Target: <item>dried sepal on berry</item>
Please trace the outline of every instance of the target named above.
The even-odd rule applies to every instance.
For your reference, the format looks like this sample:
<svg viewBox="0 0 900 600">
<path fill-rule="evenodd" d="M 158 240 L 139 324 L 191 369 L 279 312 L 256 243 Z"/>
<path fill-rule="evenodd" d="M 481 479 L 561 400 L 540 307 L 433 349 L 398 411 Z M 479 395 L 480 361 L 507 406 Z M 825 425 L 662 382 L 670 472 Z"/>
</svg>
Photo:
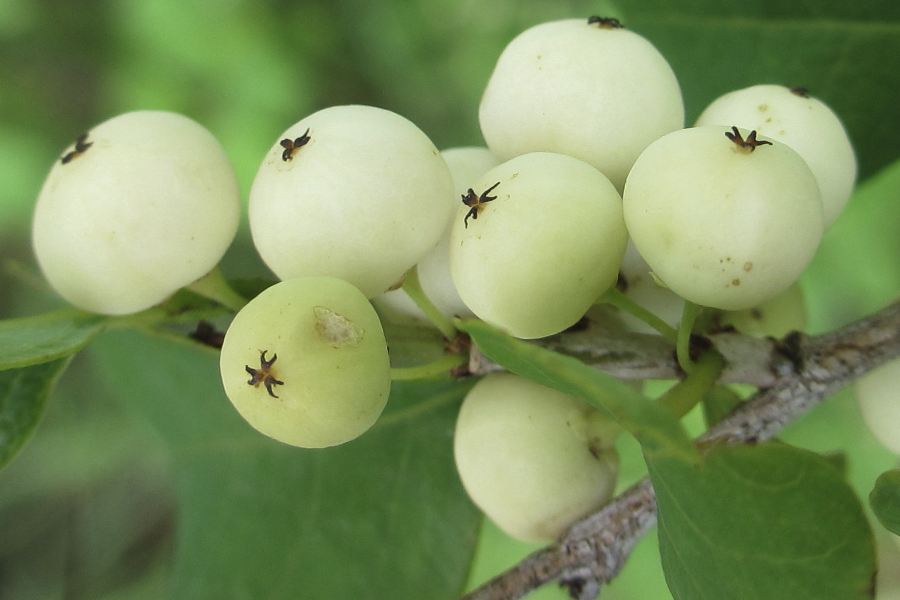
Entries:
<svg viewBox="0 0 900 600">
<path fill-rule="evenodd" d="M 469 188 L 467 193 L 462 196 L 462 203 L 471 208 L 464 217 L 464 224 L 467 229 L 469 216 L 477 220 L 479 214 L 482 209 L 484 204 L 496 199 L 496 196 L 487 195 L 496 188 L 501 182 L 497 182 L 483 192 L 480 196 L 476 194 L 472 188 Z"/>
<path fill-rule="evenodd" d="M 851 141 L 838 115 L 824 103 L 812 96 L 806 88 L 764 84 L 733 91 L 719 97 L 703 110 L 695 125 L 738 126 L 744 131 L 755 130 L 760 137 L 788 145 L 804 159 L 816 177 L 821 193 L 826 225 L 834 221 L 844 208 L 853 191 L 857 175 L 857 162 Z"/>
<path fill-rule="evenodd" d="M 741 152 L 746 153 L 752 153 L 757 147 L 765 145 L 772 145 L 771 141 L 757 139 L 757 131 L 754 130 L 749 133 L 746 138 L 743 137 L 736 126 L 732 126 L 731 132 L 725 132 L 725 136 L 734 143 Z"/>
<path fill-rule="evenodd" d="M 262 384 L 273 398 L 279 398 L 273 391 L 273 386 L 278 385 L 284 385 L 284 382 L 276 379 L 272 372 L 272 366 L 277 359 L 277 353 L 273 355 L 270 360 L 266 360 L 267 349 L 260 352 L 260 369 L 254 369 L 248 365 L 244 367 L 251 377 L 247 384 L 257 388 Z"/>
<path fill-rule="evenodd" d="M 90 134 L 86 132 L 79 136 L 76 141 L 74 149 L 63 156 L 60 160 L 63 165 L 67 164 L 88 150 L 93 144 L 93 142 L 88 142 L 87 139 Z"/>
<path fill-rule="evenodd" d="M 592 25 L 597 25 L 601 29 L 620 29 L 625 27 L 618 19 L 610 17 L 601 17 L 596 15 L 588 18 L 587 24 Z"/>
<path fill-rule="evenodd" d="M 301 136 L 294 139 L 286 138 L 281 140 L 280 144 L 284 149 L 282 156 L 282 160 L 286 162 L 291 161 L 295 151 L 305 145 L 310 141 L 309 128 Z"/>
</svg>

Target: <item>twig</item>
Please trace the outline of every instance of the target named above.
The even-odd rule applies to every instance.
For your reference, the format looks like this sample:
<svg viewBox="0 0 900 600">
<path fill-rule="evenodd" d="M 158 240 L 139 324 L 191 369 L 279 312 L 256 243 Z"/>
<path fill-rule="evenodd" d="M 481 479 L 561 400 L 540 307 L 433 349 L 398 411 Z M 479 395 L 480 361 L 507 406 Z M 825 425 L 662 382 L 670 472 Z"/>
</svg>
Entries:
<svg viewBox="0 0 900 600">
<path fill-rule="evenodd" d="M 793 333 L 781 342 L 773 342 L 772 358 L 778 362 L 770 371 L 778 373 L 775 385 L 761 391 L 696 440 L 698 446 L 706 450 L 718 444 L 738 444 L 771 439 L 785 426 L 805 413 L 822 400 L 870 370 L 900 355 L 900 301 L 874 314 L 831 333 L 813 337 Z M 560 540 L 532 554 L 516 565 L 465 596 L 462 600 L 512 600 L 523 597 L 538 587 L 555 580 L 568 588 L 573 598 L 587 600 L 596 596 L 601 586 L 610 582 L 619 574 L 636 542 L 656 524 L 655 494 L 649 479 L 643 479 L 614 499 L 599 511 L 572 526 Z M 655 369 L 663 371 L 667 368 L 660 357 Z M 783 360 L 792 365 L 785 373 Z"/>
<path fill-rule="evenodd" d="M 579 359 L 584 363 L 606 371 L 621 379 L 677 379 L 685 375 L 677 363 L 675 345 L 661 336 L 623 331 L 607 327 L 602 322 L 590 321 L 581 329 L 534 341 L 544 347 Z M 707 338 L 729 363 L 720 379 L 721 383 L 745 383 L 760 387 L 770 387 L 794 373 L 793 361 L 785 354 L 784 343 L 770 338 L 756 338 L 736 332 L 713 334 Z M 475 347 L 471 355 L 469 369 L 475 375 L 504 369 L 481 354 Z"/>
</svg>

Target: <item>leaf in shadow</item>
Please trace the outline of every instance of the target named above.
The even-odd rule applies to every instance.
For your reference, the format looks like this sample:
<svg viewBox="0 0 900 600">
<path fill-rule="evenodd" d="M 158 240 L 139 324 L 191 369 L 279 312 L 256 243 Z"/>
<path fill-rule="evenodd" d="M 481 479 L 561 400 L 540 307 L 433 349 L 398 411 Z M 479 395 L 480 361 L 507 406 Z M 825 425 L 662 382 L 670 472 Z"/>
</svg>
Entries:
<svg viewBox="0 0 900 600">
<path fill-rule="evenodd" d="M 888 530 L 896 535 L 900 535 L 900 470 L 891 470 L 883 473 L 878 477 L 872 490 L 869 495 L 869 502 L 871 507 L 880 523 Z"/>
<path fill-rule="evenodd" d="M 122 331 L 103 335 L 94 346 L 111 382 L 126 401 L 142 412 L 171 446 L 179 511 L 173 586 L 175 598 L 227 600 L 231 598 L 454 598 L 464 585 L 475 543 L 479 514 L 467 498 L 455 472 L 452 453 L 452 436 L 458 405 L 469 386 L 453 381 L 394 384 L 386 412 L 375 426 L 358 439 L 339 447 L 317 450 L 293 448 L 256 433 L 238 416 L 220 387 L 217 352 Z"/>
<path fill-rule="evenodd" d="M 0 371 L 0 468 L 4 467 L 12 459 L 34 432 L 43 414 L 47 399 L 55 383 L 68 365 L 70 358 L 63 358 L 26 367 Z"/>
</svg>

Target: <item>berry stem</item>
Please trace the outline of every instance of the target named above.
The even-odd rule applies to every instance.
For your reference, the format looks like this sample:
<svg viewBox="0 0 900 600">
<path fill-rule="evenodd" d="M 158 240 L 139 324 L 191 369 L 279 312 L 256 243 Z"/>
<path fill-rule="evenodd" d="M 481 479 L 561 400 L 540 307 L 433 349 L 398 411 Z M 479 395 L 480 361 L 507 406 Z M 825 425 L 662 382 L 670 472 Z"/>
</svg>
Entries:
<svg viewBox="0 0 900 600">
<path fill-rule="evenodd" d="M 726 363 L 724 359 L 717 351 L 707 351 L 702 354 L 696 362 L 692 363 L 692 368 L 688 376 L 659 397 L 658 402 L 664 405 L 679 419 L 686 415 L 714 386 Z"/>
<path fill-rule="evenodd" d="M 690 374 L 695 364 L 691 361 L 690 354 L 690 340 L 694 324 L 698 315 L 703 307 L 686 300 L 677 333 L 676 350 L 677 360 L 680 366 L 686 373 Z"/>
<path fill-rule="evenodd" d="M 665 338 L 674 344 L 678 341 L 678 332 L 653 313 L 639 305 L 619 290 L 611 286 L 598 300 L 598 303 L 606 303 L 621 309 L 642 321 L 657 331 Z"/>
<path fill-rule="evenodd" d="M 457 336 L 457 331 L 450 320 L 442 314 L 427 296 L 421 286 L 417 272 L 417 267 L 414 267 L 406 273 L 402 288 L 431 322 L 443 335 L 448 340 L 452 340 Z"/>
<path fill-rule="evenodd" d="M 390 369 L 391 381 L 405 381 L 430 378 L 445 374 L 454 368 L 465 364 L 468 360 L 468 356 L 461 353 L 446 356 L 442 358 L 426 364 L 413 367 L 395 367 Z"/>
<path fill-rule="evenodd" d="M 248 303 L 247 299 L 237 293 L 232 289 L 223 276 L 220 270 L 217 266 L 205 276 L 186 286 L 187 289 L 203 297 L 211 299 L 236 313 Z"/>
</svg>

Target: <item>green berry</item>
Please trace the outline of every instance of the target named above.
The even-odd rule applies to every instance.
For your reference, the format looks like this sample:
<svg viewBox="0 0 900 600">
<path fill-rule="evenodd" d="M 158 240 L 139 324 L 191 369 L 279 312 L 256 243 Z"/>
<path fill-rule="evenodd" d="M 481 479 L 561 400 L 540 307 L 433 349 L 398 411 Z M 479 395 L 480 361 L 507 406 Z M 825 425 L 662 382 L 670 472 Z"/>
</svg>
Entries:
<svg viewBox="0 0 900 600">
<path fill-rule="evenodd" d="M 225 391 L 238 412 L 258 431 L 281 442 L 299 447 L 316 448 L 337 445 L 356 438 L 374 424 L 386 404 L 390 387 L 390 364 L 382 326 L 371 304 L 359 290 L 345 281 L 329 277 L 306 277 L 283 281 L 263 291 L 237 314 L 227 331 L 221 353 L 220 368 Z"/>
</svg>

